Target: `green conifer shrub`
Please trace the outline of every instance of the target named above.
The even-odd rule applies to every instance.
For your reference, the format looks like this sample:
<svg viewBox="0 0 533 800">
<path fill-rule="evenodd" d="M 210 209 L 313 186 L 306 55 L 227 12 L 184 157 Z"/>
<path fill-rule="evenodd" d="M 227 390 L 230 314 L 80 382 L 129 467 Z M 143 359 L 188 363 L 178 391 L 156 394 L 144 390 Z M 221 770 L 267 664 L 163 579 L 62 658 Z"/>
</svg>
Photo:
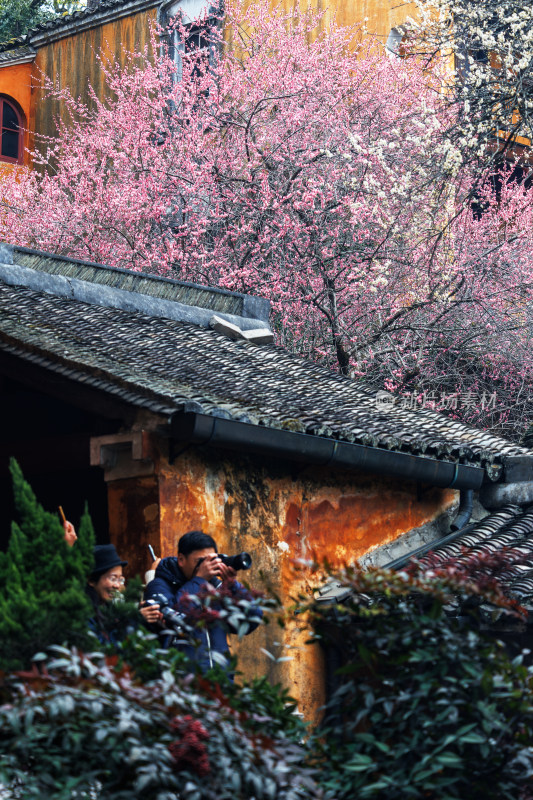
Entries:
<svg viewBox="0 0 533 800">
<path fill-rule="evenodd" d="M 33 656 L 51 644 L 69 643 L 94 648 L 94 639 L 88 636 L 87 620 L 91 616 L 92 608 L 84 590 L 86 579 L 92 568 L 93 562 L 94 530 L 86 508 L 78 528 L 78 540 L 72 548 L 64 541 L 64 531 L 57 514 L 46 512 L 38 502 L 29 484 L 25 481 L 19 465 L 13 458 L 10 465 L 18 521 L 13 522 L 7 551 L 0 554 L 0 670 L 10 670 L 24 668 L 30 665 Z"/>
</svg>

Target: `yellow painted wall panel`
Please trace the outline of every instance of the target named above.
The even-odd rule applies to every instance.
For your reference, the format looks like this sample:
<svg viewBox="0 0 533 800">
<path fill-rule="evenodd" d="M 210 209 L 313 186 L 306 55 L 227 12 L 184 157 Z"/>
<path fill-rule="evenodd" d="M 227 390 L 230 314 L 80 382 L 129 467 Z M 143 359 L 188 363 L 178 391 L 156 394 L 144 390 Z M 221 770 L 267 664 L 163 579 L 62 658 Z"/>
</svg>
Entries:
<svg viewBox="0 0 533 800">
<path fill-rule="evenodd" d="M 331 0 L 316 0 L 312 2 L 296 2 L 292 0 L 282 0 L 281 4 L 274 0 L 270 0 L 271 7 L 280 7 L 287 14 L 298 8 L 303 11 L 314 8 L 323 13 L 323 24 L 327 25 L 333 22 L 341 26 L 347 26 L 364 23 L 369 33 L 377 36 L 385 42 L 391 29 L 403 23 L 407 17 L 416 15 L 416 9 L 414 3 L 406 2 L 401 4 L 395 0 Z"/>
<path fill-rule="evenodd" d="M 86 101 L 88 97 L 88 85 L 90 81 L 98 97 L 102 97 L 104 92 L 104 81 L 96 55 L 116 57 L 123 63 L 122 54 L 128 50 L 140 50 L 148 43 L 150 22 L 156 20 L 156 8 L 134 14 L 58 40 L 39 48 L 33 71 L 33 78 L 36 89 L 34 99 L 36 133 L 52 137 L 56 130 L 55 119 L 66 114 L 62 103 L 56 99 L 45 97 L 42 88 L 44 75 L 56 82 L 60 88 L 69 88 L 74 96 Z M 408 3 L 399 5 L 395 0 L 340 0 L 336 3 L 328 3 L 324 0 L 316 0 L 316 7 L 325 11 L 324 25 L 334 20 L 342 26 L 365 21 L 369 32 L 378 35 L 384 43 L 392 27 L 401 24 L 409 14 L 414 14 L 414 6 Z M 288 13 L 298 5 L 293 0 L 284 0 L 283 7 Z M 300 7 L 311 7 L 306 3 Z"/>
<path fill-rule="evenodd" d="M 120 62 L 124 64 L 123 54 L 129 50 L 141 50 L 149 43 L 150 33 L 150 22 L 155 21 L 156 11 L 151 9 L 60 39 L 40 48 L 34 64 L 33 77 L 36 88 L 35 95 L 35 133 L 53 137 L 56 131 L 55 119 L 64 117 L 65 111 L 62 103 L 56 99 L 46 97 L 43 88 L 43 74 L 53 81 L 62 89 L 69 88 L 75 98 L 80 98 L 85 102 L 89 100 L 88 87 L 90 83 L 99 98 L 104 96 L 104 81 L 97 55 L 116 57 Z"/>
</svg>

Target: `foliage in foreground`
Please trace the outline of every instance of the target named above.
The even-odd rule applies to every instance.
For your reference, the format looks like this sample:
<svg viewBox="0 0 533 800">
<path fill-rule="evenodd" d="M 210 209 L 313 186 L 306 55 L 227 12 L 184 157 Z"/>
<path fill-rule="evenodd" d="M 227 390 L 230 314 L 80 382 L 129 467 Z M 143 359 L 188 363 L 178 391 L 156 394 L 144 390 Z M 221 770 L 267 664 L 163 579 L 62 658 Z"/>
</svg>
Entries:
<svg viewBox="0 0 533 800">
<path fill-rule="evenodd" d="M 179 797 L 185 800 L 292 800 L 321 797 L 305 763 L 305 750 L 292 738 L 278 730 L 274 735 L 265 717 L 253 711 L 235 710 L 222 692 L 204 678 L 197 683 L 192 675 L 175 669 L 170 651 L 156 652 L 162 675 L 143 685 L 125 664 L 116 670 L 118 656 L 103 658 L 102 654 L 85 655 L 56 646 L 55 657 L 29 673 L 21 673 L 1 688 L 8 702 L 0 707 L 0 780 L 14 787 L 19 779 L 24 785 L 24 799 L 51 797 L 58 800 L 74 797 L 73 792 L 90 792 L 107 800 L 125 800 L 135 796 L 164 800 Z M 137 633 L 135 637 L 146 645 L 145 635 Z"/>
<path fill-rule="evenodd" d="M 125 599 L 108 607 L 105 622 L 121 644 L 101 646 L 94 637 L 88 640 L 92 653 L 57 645 L 47 648 L 52 655 L 34 655 L 55 640 L 71 642 L 82 636 L 87 617 L 71 575 L 83 580 L 90 567 L 82 558 L 68 570 L 56 562 L 84 549 L 65 549 L 60 524 L 38 506 L 16 463 L 12 467 L 21 524 L 14 526 L 8 553 L 0 559 L 3 646 L 1 668 L 10 668 L 18 656 L 23 663 L 35 662 L 31 670 L 0 675 L 0 780 L 15 797 L 64 799 L 85 796 L 110 800 L 125 800 L 141 794 L 149 800 L 229 800 L 370 799 L 487 800 L 532 800 L 533 738 L 532 672 L 519 657 L 514 660 L 482 625 L 494 619 L 523 622 L 523 610 L 505 598 L 487 574 L 506 566 L 491 556 L 460 568 L 457 563 L 440 571 L 429 561 L 424 575 L 419 566 L 402 573 L 348 569 L 332 577 L 348 592 L 337 606 L 303 599 L 296 619 L 315 630 L 310 642 L 326 647 L 326 662 L 337 665 L 338 690 L 329 701 L 323 728 L 311 735 L 295 714 L 295 704 L 285 691 L 260 679 L 240 686 L 221 672 L 200 676 L 179 649 L 159 650 L 157 639 L 138 628 L 137 585 L 131 584 Z M 246 612 L 213 595 L 217 620 L 239 620 Z M 209 608 L 204 608 L 196 624 L 208 624 Z M 478 579 L 468 577 L 473 566 Z M 64 593 L 49 590 L 66 586 Z"/>
<path fill-rule="evenodd" d="M 287 692 L 260 679 L 241 686 L 232 682 L 222 670 L 204 676 L 194 675 L 194 666 L 179 649 L 160 650 L 157 638 L 142 629 L 138 605 L 140 582 L 133 579 L 114 601 L 103 606 L 97 622 L 101 641 L 87 631 L 93 611 L 83 590 L 92 566 L 93 531 L 87 514 L 73 548 L 67 547 L 59 520 L 42 509 L 14 460 L 11 465 L 19 524 L 14 523 L 7 553 L 0 555 L 1 592 L 0 715 L 0 782 L 14 799 L 89 797 L 122 800 L 138 795 L 148 799 L 219 800 L 226 798 L 295 800 L 320 797 L 300 743 L 306 731 Z M 229 618 L 238 628 L 247 611 L 227 598 L 208 597 L 203 615 L 208 617 L 212 603 L 218 624 Z M 192 645 L 196 641 L 190 628 L 183 629 L 183 639 Z M 58 643 L 82 644 L 86 652 Z"/>
<path fill-rule="evenodd" d="M 72 549 L 66 544 L 62 526 L 57 515 L 45 511 L 37 501 L 31 488 L 24 478 L 17 462 L 12 458 L 10 465 L 18 523 L 14 521 L 7 551 L 0 554 L 0 639 L 2 646 L 0 669 L 4 670 L 26 668 L 34 654 L 53 644 L 66 642 L 71 644 L 86 645 L 90 642 L 87 632 L 87 621 L 91 614 L 91 606 L 84 590 L 86 579 L 92 568 L 93 558 L 94 533 L 89 514 L 85 511 L 78 528 L 78 540 Z"/>
<path fill-rule="evenodd" d="M 363 572 L 347 570 L 336 578 L 353 593 L 339 605 L 307 605 L 315 627 L 314 641 L 322 642 L 328 654 L 342 661 L 337 692 L 330 701 L 322 737 L 318 739 L 316 757 L 327 796 L 338 800 L 428 798 L 435 800 L 499 800 L 532 797 L 533 759 L 533 735 L 532 674 L 519 657 L 512 661 L 501 644 L 478 627 L 481 604 L 489 616 L 508 615 L 511 621 L 520 612 L 499 593 L 467 580 L 452 569 L 446 574 L 421 575 L 380 571 Z"/>
</svg>

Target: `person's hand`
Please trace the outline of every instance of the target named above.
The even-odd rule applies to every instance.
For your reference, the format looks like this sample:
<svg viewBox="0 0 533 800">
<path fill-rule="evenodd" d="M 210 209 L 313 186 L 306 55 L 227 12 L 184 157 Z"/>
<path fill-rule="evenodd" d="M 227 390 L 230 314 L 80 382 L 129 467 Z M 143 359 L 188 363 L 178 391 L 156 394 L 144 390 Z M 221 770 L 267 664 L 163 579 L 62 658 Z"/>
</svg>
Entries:
<svg viewBox="0 0 533 800">
<path fill-rule="evenodd" d="M 224 566 L 215 552 L 204 557 L 195 570 L 195 576 L 203 578 L 208 581 L 214 578 L 221 578 L 221 567 Z"/>
<path fill-rule="evenodd" d="M 68 546 L 72 547 L 78 538 L 74 527 L 72 523 L 66 520 L 63 524 L 65 535 L 65 540 Z"/>
<path fill-rule="evenodd" d="M 237 577 L 237 571 L 223 562 L 221 562 L 219 577 L 223 582 L 233 580 Z"/>
<path fill-rule="evenodd" d="M 150 570 L 156 571 L 157 567 L 161 561 L 161 557 L 157 558 L 153 562 L 150 568 Z"/>
<path fill-rule="evenodd" d="M 159 610 L 159 605 L 150 605 L 140 604 L 140 612 L 146 622 L 152 624 L 160 623 L 163 619 L 163 615 Z"/>
</svg>

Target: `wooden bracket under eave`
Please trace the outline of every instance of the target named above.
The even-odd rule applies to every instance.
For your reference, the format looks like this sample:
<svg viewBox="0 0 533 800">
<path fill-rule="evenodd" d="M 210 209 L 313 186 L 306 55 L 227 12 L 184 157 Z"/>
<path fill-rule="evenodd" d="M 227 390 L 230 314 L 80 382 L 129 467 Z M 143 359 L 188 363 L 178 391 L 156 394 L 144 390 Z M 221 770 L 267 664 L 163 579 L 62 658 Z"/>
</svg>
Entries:
<svg viewBox="0 0 533 800">
<path fill-rule="evenodd" d="M 114 434 L 90 438 L 90 460 L 91 466 L 98 466 L 104 469 L 105 482 L 150 475 L 154 473 L 155 467 L 153 455 L 154 447 L 151 434 L 146 431 L 141 430 L 118 434 Z"/>
</svg>

